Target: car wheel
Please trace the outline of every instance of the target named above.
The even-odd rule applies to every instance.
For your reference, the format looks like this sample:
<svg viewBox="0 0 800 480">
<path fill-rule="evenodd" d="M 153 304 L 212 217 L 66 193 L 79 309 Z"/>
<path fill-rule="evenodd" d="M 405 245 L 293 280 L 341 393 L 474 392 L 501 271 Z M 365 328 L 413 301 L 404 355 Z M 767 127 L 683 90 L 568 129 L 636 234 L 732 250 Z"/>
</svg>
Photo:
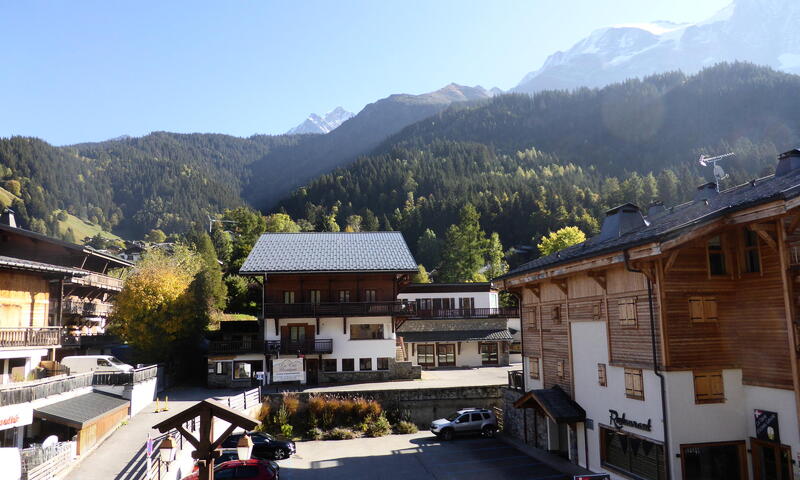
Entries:
<svg viewBox="0 0 800 480">
<path fill-rule="evenodd" d="M 280 448 L 275 450 L 274 454 L 274 458 L 275 460 L 279 460 L 287 458 L 289 456 L 287 451 L 284 449 Z"/>
<path fill-rule="evenodd" d="M 450 441 L 453 439 L 454 433 L 452 429 L 446 429 L 441 432 L 440 437 L 442 440 L 446 441 Z"/>
<path fill-rule="evenodd" d="M 496 432 L 496 427 L 487 425 L 482 430 L 482 435 L 488 438 L 492 438 L 495 436 Z"/>
</svg>

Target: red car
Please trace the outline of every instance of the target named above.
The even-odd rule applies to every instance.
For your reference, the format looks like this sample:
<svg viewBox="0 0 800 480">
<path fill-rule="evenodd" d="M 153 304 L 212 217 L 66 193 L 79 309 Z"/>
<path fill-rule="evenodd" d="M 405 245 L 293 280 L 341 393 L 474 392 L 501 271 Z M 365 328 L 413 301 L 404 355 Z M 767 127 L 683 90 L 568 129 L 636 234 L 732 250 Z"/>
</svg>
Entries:
<svg viewBox="0 0 800 480">
<path fill-rule="evenodd" d="M 235 479 L 240 480 L 278 480 L 278 473 L 268 461 L 253 459 L 249 460 L 235 460 L 222 463 L 214 468 L 214 476 L 215 480 Z M 199 474 L 195 473 L 191 475 L 183 478 L 183 480 L 199 480 Z"/>
</svg>

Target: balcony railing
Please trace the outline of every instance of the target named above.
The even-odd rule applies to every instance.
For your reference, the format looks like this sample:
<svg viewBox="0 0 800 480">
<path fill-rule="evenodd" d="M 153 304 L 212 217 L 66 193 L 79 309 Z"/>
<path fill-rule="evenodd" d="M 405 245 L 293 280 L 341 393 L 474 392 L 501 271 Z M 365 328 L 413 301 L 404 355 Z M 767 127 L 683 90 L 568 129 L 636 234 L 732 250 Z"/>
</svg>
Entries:
<svg viewBox="0 0 800 480">
<path fill-rule="evenodd" d="M 67 314 L 74 314 L 86 316 L 98 316 L 105 317 L 109 316 L 113 308 L 112 304 L 106 303 L 100 303 L 72 300 L 65 300 L 63 304 L 63 312 Z"/>
<path fill-rule="evenodd" d="M 266 353 L 269 354 L 328 354 L 332 353 L 332 339 L 314 339 L 299 342 L 287 340 L 272 340 L 266 341 Z"/>
<path fill-rule="evenodd" d="M 282 318 L 293 317 L 311 317 L 336 316 L 343 317 L 366 316 L 408 316 L 414 313 L 414 305 L 409 303 L 387 301 L 389 302 L 357 302 L 325 303 L 295 303 L 291 304 L 279 303 L 271 303 L 265 304 L 265 316 Z"/>
<path fill-rule="evenodd" d="M 246 340 L 238 340 L 234 341 L 222 340 L 212 340 L 209 344 L 209 353 L 215 354 L 228 353 L 257 353 L 262 351 L 263 343 L 258 341 Z"/>
<path fill-rule="evenodd" d="M 132 370 L 131 372 L 94 372 L 92 385 L 122 385 L 137 384 L 150 379 L 158 377 L 158 365 L 150 365 Z"/>
<path fill-rule="evenodd" d="M 417 308 L 410 318 L 435 319 L 444 319 L 483 318 L 515 318 L 519 317 L 519 311 L 518 307 L 500 307 L 498 308 L 464 308 L 442 309 L 423 309 Z"/>
<path fill-rule="evenodd" d="M 0 348 L 7 347 L 55 346 L 60 344 L 61 338 L 61 329 L 58 327 L 17 327 L 5 328 L 0 328 Z"/>
<path fill-rule="evenodd" d="M 121 291 L 124 281 L 118 278 L 105 275 L 98 273 L 92 273 L 82 277 L 72 277 L 68 283 L 79 285 L 95 287 L 112 291 Z"/>
<path fill-rule="evenodd" d="M 511 371 L 508 371 L 508 387 L 512 389 L 520 391 L 524 391 L 524 379 L 522 370 L 515 370 Z"/>
<path fill-rule="evenodd" d="M 10 405 L 29 402 L 50 396 L 72 391 L 84 387 L 91 387 L 93 383 L 93 372 L 86 372 L 75 375 L 52 377 L 30 382 L 26 382 L 12 383 L 0 385 L 0 406 Z"/>
<path fill-rule="evenodd" d="M 120 339 L 113 335 L 106 333 L 99 333 L 97 334 L 65 334 L 62 336 L 61 345 L 64 347 L 93 347 L 117 344 L 121 343 Z"/>
</svg>

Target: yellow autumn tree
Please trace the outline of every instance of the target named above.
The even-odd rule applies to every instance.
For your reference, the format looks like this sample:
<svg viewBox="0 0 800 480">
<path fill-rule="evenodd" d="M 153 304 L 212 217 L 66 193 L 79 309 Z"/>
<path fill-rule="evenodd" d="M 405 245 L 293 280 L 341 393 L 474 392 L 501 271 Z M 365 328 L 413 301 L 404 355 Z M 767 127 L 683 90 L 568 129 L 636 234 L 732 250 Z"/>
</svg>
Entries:
<svg viewBox="0 0 800 480">
<path fill-rule="evenodd" d="M 199 255 L 185 246 L 176 246 L 172 255 L 159 250 L 150 250 L 125 278 L 123 289 L 116 298 L 115 309 L 110 321 L 111 331 L 135 348 L 137 352 L 149 361 L 159 361 L 167 359 L 174 351 L 174 347 L 201 333 L 206 326 L 201 324 L 207 320 L 197 313 L 193 284 L 196 274 L 201 270 L 203 263 Z"/>
</svg>

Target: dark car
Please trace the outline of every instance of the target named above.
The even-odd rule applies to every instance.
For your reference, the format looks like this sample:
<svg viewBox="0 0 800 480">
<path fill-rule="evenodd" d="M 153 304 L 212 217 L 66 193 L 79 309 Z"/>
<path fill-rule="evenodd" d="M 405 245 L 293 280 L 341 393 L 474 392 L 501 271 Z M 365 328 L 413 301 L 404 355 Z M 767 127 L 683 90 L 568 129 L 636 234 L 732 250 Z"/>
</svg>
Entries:
<svg viewBox="0 0 800 480">
<path fill-rule="evenodd" d="M 221 480 L 226 479 L 249 480 L 278 480 L 279 476 L 277 472 L 268 461 L 253 459 L 248 460 L 236 460 L 225 462 L 214 468 L 214 478 Z M 197 480 L 199 476 L 198 472 L 182 479 L 185 480 Z"/>
<path fill-rule="evenodd" d="M 264 459 L 273 459 L 278 460 L 287 458 L 296 452 L 295 442 L 291 441 L 287 441 L 279 440 L 264 432 L 249 432 L 253 443 L 252 457 Z M 232 434 L 222 444 L 222 448 L 236 448 L 238 441 L 245 434 Z"/>
</svg>

